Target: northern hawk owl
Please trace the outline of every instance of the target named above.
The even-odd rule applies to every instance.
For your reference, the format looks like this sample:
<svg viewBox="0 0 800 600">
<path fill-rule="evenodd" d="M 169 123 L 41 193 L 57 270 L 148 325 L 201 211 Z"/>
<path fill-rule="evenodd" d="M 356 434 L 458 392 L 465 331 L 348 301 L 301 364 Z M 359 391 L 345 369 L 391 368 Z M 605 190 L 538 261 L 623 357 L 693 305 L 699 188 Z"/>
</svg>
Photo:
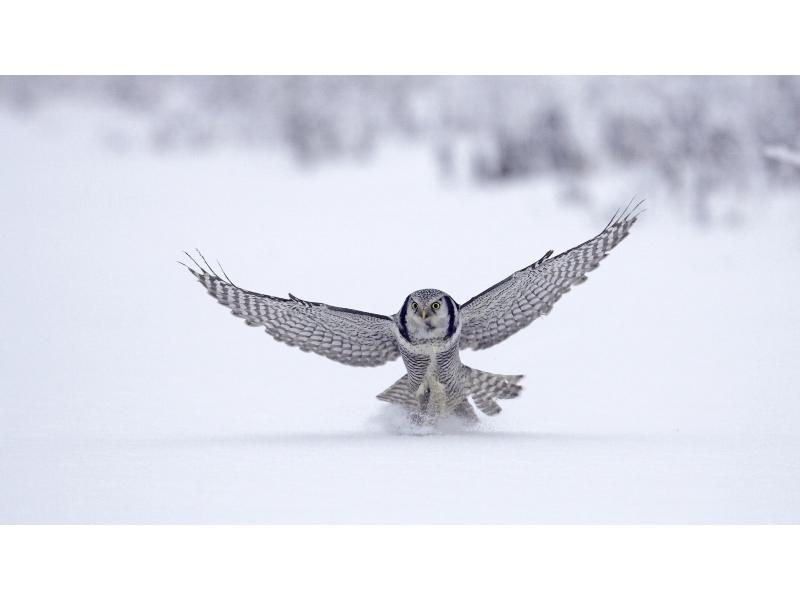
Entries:
<svg viewBox="0 0 800 600">
<path fill-rule="evenodd" d="M 234 285 L 226 275 L 218 276 L 203 258 L 208 271 L 192 259 L 199 271 L 187 266 L 212 296 L 251 326 L 262 327 L 276 340 L 348 365 L 359 366 L 378 366 L 402 356 L 407 373 L 376 398 L 406 407 L 411 420 L 417 423 L 430 424 L 447 415 L 455 415 L 469 421 L 478 419 L 468 399 L 485 415 L 495 415 L 502 411 L 496 400 L 515 398 L 520 394 L 522 375 L 499 375 L 473 369 L 461 363 L 459 352 L 464 349 L 481 350 L 495 345 L 550 312 L 555 302 L 573 286 L 585 282 L 587 276 L 627 234 L 638 216 L 634 210 L 616 214 L 598 236 L 557 256 L 551 250 L 536 262 L 518 271 L 464 303 L 459 305 L 450 295 L 436 289 L 422 289 L 408 295 L 397 314 L 386 316 L 302 300 L 290 294 L 286 299 L 249 291 Z"/>
</svg>

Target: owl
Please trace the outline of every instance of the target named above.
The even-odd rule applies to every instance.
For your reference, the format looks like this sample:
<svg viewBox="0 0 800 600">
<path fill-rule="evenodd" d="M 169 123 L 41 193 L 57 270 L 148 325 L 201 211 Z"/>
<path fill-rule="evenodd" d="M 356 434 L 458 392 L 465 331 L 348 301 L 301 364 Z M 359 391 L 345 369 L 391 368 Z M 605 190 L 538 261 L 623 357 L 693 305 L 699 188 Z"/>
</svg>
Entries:
<svg viewBox="0 0 800 600">
<path fill-rule="evenodd" d="M 460 351 L 465 349 L 480 350 L 491 347 L 531 324 L 534 320 L 549 313 L 557 300 L 573 286 L 583 283 L 609 252 L 626 237 L 639 215 L 633 210 L 618 211 L 601 233 L 592 239 L 556 256 L 550 251 L 534 263 L 518 271 L 462 304 L 443 291 L 436 289 L 421 289 L 408 295 L 397 313 L 387 316 L 303 300 L 291 294 L 286 299 L 249 291 L 234 285 L 224 272 L 219 277 L 200 254 L 206 268 L 202 267 L 189 255 L 197 270 L 184 264 L 214 298 L 250 326 L 262 327 L 276 340 L 348 365 L 357 366 L 378 366 L 401 357 L 407 373 L 376 398 L 404 407 L 411 421 L 417 424 L 433 424 L 445 417 L 454 416 L 469 422 L 478 420 L 472 404 L 485 415 L 494 416 L 502 410 L 496 400 L 515 398 L 522 392 L 521 375 L 500 375 L 471 368 L 461 362 Z"/>
</svg>

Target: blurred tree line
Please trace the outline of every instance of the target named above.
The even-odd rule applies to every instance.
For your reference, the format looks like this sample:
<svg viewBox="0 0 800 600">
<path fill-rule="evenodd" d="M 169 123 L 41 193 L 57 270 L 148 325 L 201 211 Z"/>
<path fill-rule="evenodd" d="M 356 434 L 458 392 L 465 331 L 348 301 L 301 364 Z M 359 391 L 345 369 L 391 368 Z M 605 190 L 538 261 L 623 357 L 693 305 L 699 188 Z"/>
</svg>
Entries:
<svg viewBox="0 0 800 600">
<path fill-rule="evenodd" d="M 89 107 L 109 106 L 144 120 L 146 144 L 157 150 L 209 147 L 223 143 L 288 149 L 301 164 L 341 157 L 367 158 L 380 144 L 399 138 L 430 144 L 442 176 L 486 183 L 501 183 L 527 177 L 557 177 L 579 202 L 603 176 L 627 174 L 661 187 L 666 195 L 684 204 L 698 222 L 712 221 L 711 200 L 757 194 L 766 189 L 800 187 L 800 76 L 671 77 L 508 77 L 238 76 L 179 77 L 144 76 L 60 77 L 0 77 L 0 106 L 28 113 L 46 105 L 68 102 Z"/>
</svg>

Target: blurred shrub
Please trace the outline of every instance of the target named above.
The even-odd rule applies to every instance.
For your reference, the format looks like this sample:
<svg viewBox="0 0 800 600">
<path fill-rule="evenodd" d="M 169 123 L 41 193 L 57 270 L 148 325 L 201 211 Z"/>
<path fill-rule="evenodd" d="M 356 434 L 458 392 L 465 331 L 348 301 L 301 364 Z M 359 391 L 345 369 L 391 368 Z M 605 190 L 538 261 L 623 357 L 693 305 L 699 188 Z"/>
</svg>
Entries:
<svg viewBox="0 0 800 600">
<path fill-rule="evenodd" d="M 695 219 L 706 223 L 712 218 L 707 204 L 712 196 L 732 197 L 743 190 L 800 185 L 800 77 L 236 77 L 0 77 L 0 107 L 29 112 L 57 103 L 120 109 L 144 121 L 147 144 L 160 151 L 206 148 L 225 143 L 288 149 L 301 164 L 345 156 L 364 158 L 386 140 L 401 138 L 432 144 L 442 175 L 497 182 L 529 177 L 555 176 L 575 190 L 608 173 L 644 173 L 662 184 L 674 201 L 688 203 Z"/>
</svg>

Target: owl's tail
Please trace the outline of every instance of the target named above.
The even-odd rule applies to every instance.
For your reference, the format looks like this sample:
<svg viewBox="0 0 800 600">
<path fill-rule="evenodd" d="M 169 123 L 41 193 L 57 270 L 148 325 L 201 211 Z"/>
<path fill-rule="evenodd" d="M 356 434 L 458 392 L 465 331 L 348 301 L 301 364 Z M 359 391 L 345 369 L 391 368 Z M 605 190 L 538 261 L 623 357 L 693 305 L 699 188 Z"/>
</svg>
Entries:
<svg viewBox="0 0 800 600">
<path fill-rule="evenodd" d="M 496 399 L 509 399 L 517 397 L 523 389 L 518 383 L 523 377 L 522 375 L 504 375 L 494 374 L 463 366 L 467 379 L 467 392 L 471 395 L 476 406 L 485 414 L 492 416 L 498 414 L 502 408 L 497 404 Z"/>
<path fill-rule="evenodd" d="M 378 395 L 377 398 L 384 401 L 396 404 L 400 404 L 410 408 L 418 408 L 418 402 L 409 389 L 408 384 L 408 375 L 406 374 L 387 389 Z"/>
<path fill-rule="evenodd" d="M 523 389 L 518 383 L 523 377 L 522 375 L 509 376 L 489 373 L 461 365 L 466 379 L 465 394 L 473 397 L 474 404 L 485 414 L 491 416 L 498 414 L 502 408 L 497 404 L 496 399 L 509 399 L 517 397 Z M 389 388 L 377 396 L 378 399 L 391 403 L 403 405 L 410 409 L 415 410 L 419 408 L 418 401 L 408 387 L 408 376 L 404 375 Z M 465 396 L 465 403 L 468 406 Z"/>
</svg>

